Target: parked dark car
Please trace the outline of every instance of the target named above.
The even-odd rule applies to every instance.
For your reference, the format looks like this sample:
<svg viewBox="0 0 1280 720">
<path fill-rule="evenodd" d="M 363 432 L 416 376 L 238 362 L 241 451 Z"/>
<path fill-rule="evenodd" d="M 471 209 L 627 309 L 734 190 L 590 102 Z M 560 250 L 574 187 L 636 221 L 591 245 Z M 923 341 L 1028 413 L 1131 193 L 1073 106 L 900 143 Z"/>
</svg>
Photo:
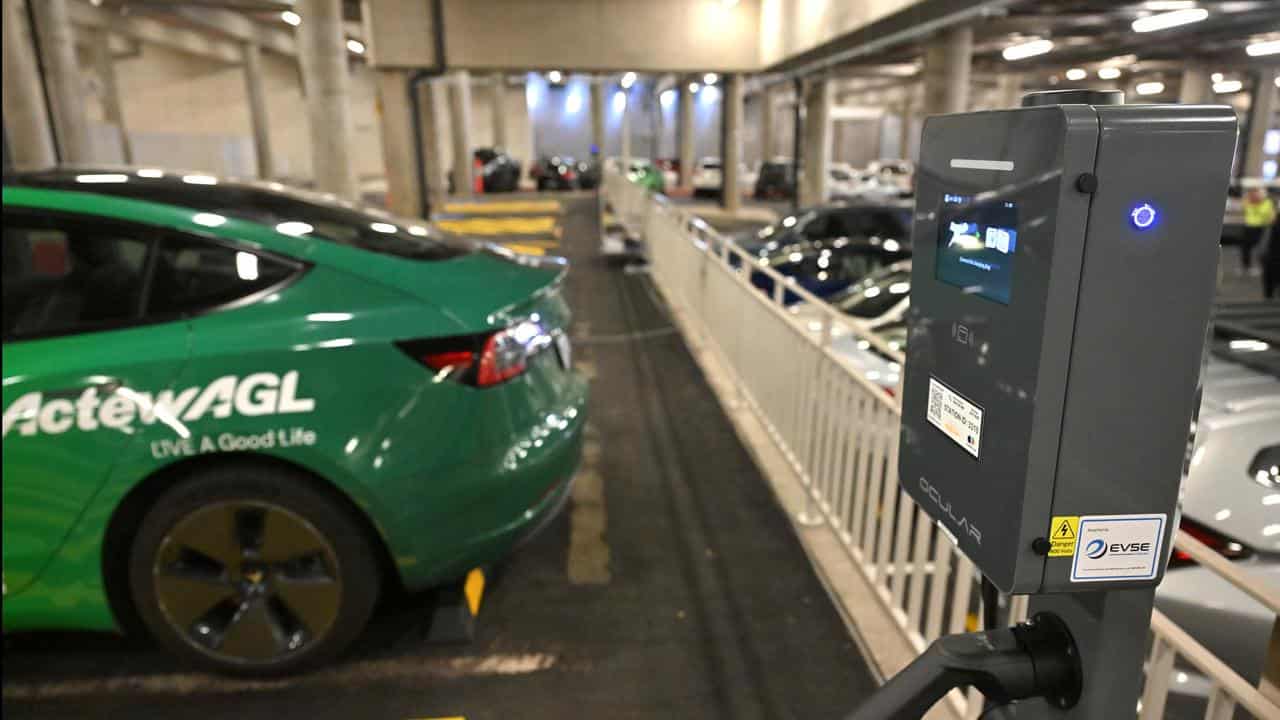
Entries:
<svg viewBox="0 0 1280 720">
<path fill-rule="evenodd" d="M 770 255 L 760 257 L 756 264 L 760 267 L 768 267 L 786 276 L 797 285 L 818 296 L 824 298 L 837 294 L 875 271 L 910 257 L 911 249 L 909 242 L 895 238 L 860 236 L 798 242 L 782 248 Z M 752 272 L 751 283 L 768 294 L 774 291 L 774 280 L 765 273 L 758 270 Z M 788 289 L 784 295 L 783 302 L 788 305 L 801 300 L 800 296 Z"/>
<path fill-rule="evenodd" d="M 739 234 L 734 239 L 741 248 L 759 257 L 767 257 L 792 244 L 807 241 L 831 240 L 839 237 L 854 238 L 891 238 L 903 244 L 909 242 L 912 223 L 912 205 L 908 203 L 890 204 L 833 204 L 802 209 L 764 228 Z"/>
<path fill-rule="evenodd" d="M 519 161 L 506 154 L 501 148 L 477 148 L 473 153 L 474 161 L 481 166 L 475 171 L 482 181 L 482 189 L 484 193 L 514 192 L 518 189 L 521 167 Z M 448 187 L 450 193 L 456 192 L 454 175 L 451 171 L 448 176 Z"/>
<path fill-rule="evenodd" d="M 542 157 L 531 169 L 530 176 L 534 180 L 539 191 L 554 190 L 570 190 L 578 188 L 578 164 L 572 157 L 558 156 Z"/>
<path fill-rule="evenodd" d="M 788 161 L 766 161 L 761 166 L 754 189 L 754 199 L 790 199 L 795 197 L 796 191 L 796 179 L 793 165 Z"/>
<path fill-rule="evenodd" d="M 600 161 L 595 157 L 586 161 L 577 162 L 578 187 L 581 189 L 594 189 L 600 186 L 602 175 L 602 170 Z"/>
<path fill-rule="evenodd" d="M 519 161 L 509 155 L 500 148 L 479 148 L 474 153 L 474 157 L 482 163 L 481 171 L 484 193 L 513 192 L 518 189 L 521 172 L 521 165 Z"/>
</svg>

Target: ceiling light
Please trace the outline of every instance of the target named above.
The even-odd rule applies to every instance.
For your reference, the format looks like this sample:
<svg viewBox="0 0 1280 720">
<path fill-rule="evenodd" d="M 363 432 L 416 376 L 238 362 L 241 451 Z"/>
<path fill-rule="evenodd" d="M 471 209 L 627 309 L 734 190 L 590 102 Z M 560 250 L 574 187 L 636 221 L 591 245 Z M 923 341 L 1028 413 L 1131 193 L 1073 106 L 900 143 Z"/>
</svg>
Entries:
<svg viewBox="0 0 1280 720">
<path fill-rule="evenodd" d="M 1274 84 L 1279 88 L 1280 88 L 1280 76 L 1276 76 L 1274 80 Z"/>
<path fill-rule="evenodd" d="M 1158 81 L 1138 83 L 1135 89 L 1138 95 L 1154 95 L 1162 93 L 1165 89 L 1164 83 Z"/>
<path fill-rule="evenodd" d="M 563 79 L 563 76 L 561 72 L 557 70 L 554 70 L 549 72 L 547 76 L 549 81 L 552 83 L 561 83 Z"/>
<path fill-rule="evenodd" d="M 1224 80 L 1213 84 L 1213 89 L 1215 93 L 1222 94 L 1226 94 L 1238 92 L 1243 88 L 1243 83 L 1239 80 Z"/>
<path fill-rule="evenodd" d="M 713 85 L 717 82 L 719 78 L 716 73 L 706 73 L 703 77 L 704 84 L 709 85 L 707 86 Z"/>
<path fill-rule="evenodd" d="M 301 18 L 299 14 L 290 10 L 285 10 L 280 15 L 281 19 L 286 23 L 294 27 L 299 26 L 301 22 Z"/>
<path fill-rule="evenodd" d="M 164 172 L 162 170 L 153 168 L 144 168 L 136 171 L 136 173 L 139 177 L 152 178 L 160 178 L 164 176 Z"/>
<path fill-rule="evenodd" d="M 1088 75 L 1087 71 L 1081 68 L 1070 68 L 1065 74 L 1067 79 L 1074 81 L 1084 80 Z"/>
<path fill-rule="evenodd" d="M 1142 33 L 1162 30 L 1205 20 L 1209 15 L 1208 11 L 1202 8 L 1189 8 L 1147 16 L 1134 20 L 1131 26 L 1134 32 Z"/>
<path fill-rule="evenodd" d="M 1211 77 L 1211 82 L 1215 83 L 1220 82 L 1224 79 L 1224 74 L 1220 72 L 1216 72 L 1211 74 L 1210 79 Z"/>
<path fill-rule="evenodd" d="M 1246 48 L 1246 53 L 1250 56 L 1255 57 L 1280 53 L 1280 39 L 1274 40 L 1262 41 L 1249 44 Z"/>
<path fill-rule="evenodd" d="M 198 174 L 192 174 L 182 176 L 182 181 L 187 184 L 204 185 L 217 185 L 217 178 L 208 175 Z"/>
<path fill-rule="evenodd" d="M 1121 74 L 1120 68 L 1109 67 L 1105 67 L 1098 70 L 1097 74 L 1100 79 L 1107 80 L 1113 80 L 1119 78 Z"/>
<path fill-rule="evenodd" d="M 361 41 L 354 39 L 348 39 L 346 43 L 347 49 L 356 54 L 363 54 L 365 51 L 365 46 Z"/>
<path fill-rule="evenodd" d="M 393 234 L 397 232 L 397 227 L 393 224 L 382 222 L 371 223 L 370 228 L 376 232 L 387 234 Z"/>
<path fill-rule="evenodd" d="M 1038 39 L 1006 47 L 1002 52 L 1003 58 L 1008 61 L 1015 61 L 1047 53 L 1051 51 L 1054 46 L 1052 41 L 1044 39 Z"/>
<path fill-rule="evenodd" d="M 695 94 L 699 91 L 700 87 L 699 83 L 695 82 L 691 82 L 688 86 L 689 93 L 695 93 Z"/>
<path fill-rule="evenodd" d="M 661 105 L 665 108 L 669 107 L 674 103 L 676 95 L 676 91 L 668 89 L 660 94 L 659 98 Z"/>
<path fill-rule="evenodd" d="M 637 78 L 636 73 L 628 71 L 622 76 L 619 84 L 624 89 L 629 89 L 635 82 Z"/>
</svg>

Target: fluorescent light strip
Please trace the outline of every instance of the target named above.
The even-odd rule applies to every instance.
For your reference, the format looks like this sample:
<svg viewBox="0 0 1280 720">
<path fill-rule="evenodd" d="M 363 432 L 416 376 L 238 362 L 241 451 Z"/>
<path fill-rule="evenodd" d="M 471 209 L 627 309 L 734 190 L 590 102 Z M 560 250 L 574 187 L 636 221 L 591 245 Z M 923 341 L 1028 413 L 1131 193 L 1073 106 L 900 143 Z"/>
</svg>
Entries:
<svg viewBox="0 0 1280 720">
<path fill-rule="evenodd" d="M 1208 11 L 1202 8 L 1190 8 L 1148 16 L 1134 20 L 1131 26 L 1134 32 L 1142 33 L 1162 30 L 1202 21 L 1208 17 Z"/>
<path fill-rule="evenodd" d="M 1047 53 L 1051 51 L 1054 46 L 1053 41 L 1042 39 L 1038 39 L 1027 42 L 1007 47 L 1002 51 L 1002 57 L 1008 61 L 1015 61 Z"/>
<path fill-rule="evenodd" d="M 1013 161 L 957 158 L 954 158 L 950 160 L 950 167 L 961 169 L 991 170 L 1002 171 L 1013 171 L 1015 167 Z"/>
<path fill-rule="evenodd" d="M 1280 53 L 1280 39 L 1252 43 L 1246 46 L 1246 53 L 1250 56 L 1255 57 L 1275 54 Z"/>
</svg>

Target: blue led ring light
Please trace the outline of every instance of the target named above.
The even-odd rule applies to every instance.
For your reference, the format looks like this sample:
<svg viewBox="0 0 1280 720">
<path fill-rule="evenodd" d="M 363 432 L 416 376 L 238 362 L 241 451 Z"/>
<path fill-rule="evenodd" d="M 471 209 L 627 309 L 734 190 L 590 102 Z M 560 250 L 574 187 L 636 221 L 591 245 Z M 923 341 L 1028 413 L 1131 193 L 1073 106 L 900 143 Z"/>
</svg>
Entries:
<svg viewBox="0 0 1280 720">
<path fill-rule="evenodd" d="M 1152 226 L 1155 222 L 1157 218 L 1157 211 L 1150 204 L 1144 203 L 1133 208 L 1130 213 L 1130 217 L 1131 221 L 1136 228 L 1144 230 Z"/>
</svg>

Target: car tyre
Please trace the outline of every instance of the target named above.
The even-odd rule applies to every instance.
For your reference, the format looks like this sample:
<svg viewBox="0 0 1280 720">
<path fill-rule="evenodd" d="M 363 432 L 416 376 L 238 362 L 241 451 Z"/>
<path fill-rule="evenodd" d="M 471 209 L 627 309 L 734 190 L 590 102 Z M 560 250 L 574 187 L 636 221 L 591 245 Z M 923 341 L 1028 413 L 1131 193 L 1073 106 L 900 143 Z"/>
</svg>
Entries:
<svg viewBox="0 0 1280 720">
<path fill-rule="evenodd" d="M 315 486 L 312 479 L 298 471 L 245 462 L 198 469 L 164 493 L 145 515 L 132 546 L 129 562 L 129 583 L 137 613 L 156 640 L 179 657 L 207 670 L 239 676 L 272 676 L 294 673 L 319 666 L 338 656 L 356 640 L 372 615 L 381 583 L 377 556 L 364 529 L 341 503 Z"/>
</svg>

